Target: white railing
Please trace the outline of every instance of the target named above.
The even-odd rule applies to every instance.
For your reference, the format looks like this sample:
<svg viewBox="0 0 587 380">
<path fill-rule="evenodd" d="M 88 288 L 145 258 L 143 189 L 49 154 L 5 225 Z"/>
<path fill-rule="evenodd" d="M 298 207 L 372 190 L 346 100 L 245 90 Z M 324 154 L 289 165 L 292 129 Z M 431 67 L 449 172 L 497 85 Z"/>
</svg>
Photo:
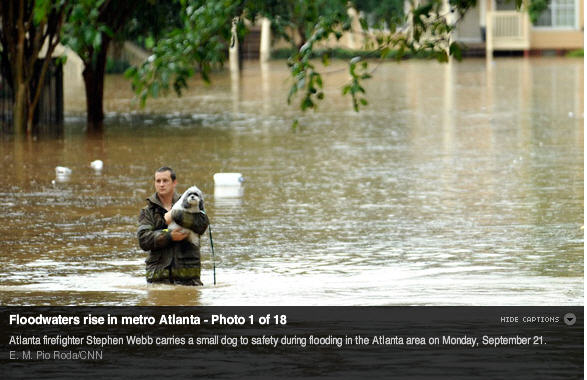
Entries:
<svg viewBox="0 0 587 380">
<path fill-rule="evenodd" d="M 528 14 L 524 11 L 489 11 L 487 14 L 487 41 L 486 46 L 488 53 L 494 50 L 528 50 L 530 46 L 530 26 Z"/>
</svg>

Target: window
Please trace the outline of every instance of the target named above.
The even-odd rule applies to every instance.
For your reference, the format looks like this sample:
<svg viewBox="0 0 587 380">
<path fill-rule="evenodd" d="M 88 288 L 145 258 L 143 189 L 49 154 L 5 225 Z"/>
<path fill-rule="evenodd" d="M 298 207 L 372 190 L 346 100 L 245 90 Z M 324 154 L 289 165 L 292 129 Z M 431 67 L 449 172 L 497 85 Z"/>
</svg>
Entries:
<svg viewBox="0 0 587 380">
<path fill-rule="evenodd" d="M 544 10 L 535 24 L 535 26 L 542 27 L 567 28 L 576 28 L 576 7 L 575 0 L 548 0 L 548 8 Z"/>
</svg>

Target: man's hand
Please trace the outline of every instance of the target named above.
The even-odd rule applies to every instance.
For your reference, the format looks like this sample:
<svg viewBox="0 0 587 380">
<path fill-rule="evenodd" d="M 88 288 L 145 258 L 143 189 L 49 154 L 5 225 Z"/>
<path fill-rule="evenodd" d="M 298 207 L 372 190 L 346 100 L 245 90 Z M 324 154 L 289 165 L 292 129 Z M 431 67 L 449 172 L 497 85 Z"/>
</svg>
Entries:
<svg viewBox="0 0 587 380">
<path fill-rule="evenodd" d="M 171 231 L 171 237 L 173 241 L 180 241 L 185 239 L 189 234 L 189 232 L 185 230 L 181 229 L 176 229 Z"/>
</svg>

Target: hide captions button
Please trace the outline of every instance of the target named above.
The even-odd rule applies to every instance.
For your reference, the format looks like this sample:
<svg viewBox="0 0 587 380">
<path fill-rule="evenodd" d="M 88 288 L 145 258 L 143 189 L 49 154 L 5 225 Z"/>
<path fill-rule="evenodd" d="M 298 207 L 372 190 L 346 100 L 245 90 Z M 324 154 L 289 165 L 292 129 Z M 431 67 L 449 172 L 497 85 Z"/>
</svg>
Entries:
<svg viewBox="0 0 587 380">
<path fill-rule="evenodd" d="M 576 315 L 572 313 L 568 313 L 564 315 L 563 319 L 566 325 L 571 326 L 575 324 L 577 320 Z"/>
</svg>

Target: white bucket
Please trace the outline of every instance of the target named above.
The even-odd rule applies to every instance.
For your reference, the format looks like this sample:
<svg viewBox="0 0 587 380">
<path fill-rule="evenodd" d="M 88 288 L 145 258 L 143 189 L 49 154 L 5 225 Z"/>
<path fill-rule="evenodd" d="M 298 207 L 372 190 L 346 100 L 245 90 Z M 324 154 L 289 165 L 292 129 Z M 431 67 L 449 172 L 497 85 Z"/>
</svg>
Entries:
<svg viewBox="0 0 587 380">
<path fill-rule="evenodd" d="M 244 179 L 241 173 L 216 173 L 213 175 L 215 186 L 240 186 Z"/>
</svg>

